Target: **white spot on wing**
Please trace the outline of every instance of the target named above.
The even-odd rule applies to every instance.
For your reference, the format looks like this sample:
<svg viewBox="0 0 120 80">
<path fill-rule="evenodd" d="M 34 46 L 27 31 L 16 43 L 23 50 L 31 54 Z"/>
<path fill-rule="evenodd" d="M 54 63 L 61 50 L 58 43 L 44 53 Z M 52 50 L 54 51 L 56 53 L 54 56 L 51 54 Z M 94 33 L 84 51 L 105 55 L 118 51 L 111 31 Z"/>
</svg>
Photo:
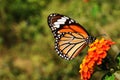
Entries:
<svg viewBox="0 0 120 80">
<path fill-rule="evenodd" d="M 59 28 L 60 26 L 61 25 L 56 25 L 53 27 Z"/>
<path fill-rule="evenodd" d="M 66 17 L 65 17 L 61 17 L 61 19 L 70 19 Z"/>
<path fill-rule="evenodd" d="M 66 20 L 64 17 L 63 19 L 59 19 L 56 21 L 65 22 Z"/>
<path fill-rule="evenodd" d="M 73 22 L 75 21 L 71 19 L 71 22 Z"/>
<path fill-rule="evenodd" d="M 59 28 L 60 26 L 60 24 L 65 24 L 65 23 L 67 19 L 66 17 L 61 17 L 61 19 L 58 19 L 57 22 L 54 23 L 54 27 Z"/>
<path fill-rule="evenodd" d="M 56 33 L 61 33 L 59 31 Z"/>
<path fill-rule="evenodd" d="M 54 25 L 58 25 L 63 24 L 66 22 L 55 22 Z"/>
<path fill-rule="evenodd" d="M 56 14 L 53 14 L 53 16 L 56 16 Z"/>
<path fill-rule="evenodd" d="M 69 19 L 68 17 L 64 16 L 64 18 Z"/>
<path fill-rule="evenodd" d="M 69 24 L 71 24 L 71 21 L 69 21 Z"/>
</svg>

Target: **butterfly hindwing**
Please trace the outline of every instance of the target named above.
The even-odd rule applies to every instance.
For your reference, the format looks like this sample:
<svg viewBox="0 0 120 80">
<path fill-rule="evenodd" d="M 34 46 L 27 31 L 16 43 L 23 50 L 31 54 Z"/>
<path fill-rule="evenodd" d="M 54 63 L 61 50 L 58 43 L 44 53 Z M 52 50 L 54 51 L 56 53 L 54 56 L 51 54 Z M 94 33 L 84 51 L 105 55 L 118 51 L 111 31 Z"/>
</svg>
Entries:
<svg viewBox="0 0 120 80">
<path fill-rule="evenodd" d="M 68 60 L 70 60 L 77 56 L 82 49 L 86 46 L 85 39 L 84 37 L 77 33 L 62 33 L 61 35 L 60 33 L 60 37 L 56 38 L 55 47 L 55 49 L 59 55 L 63 58 L 64 58 Z"/>
</svg>

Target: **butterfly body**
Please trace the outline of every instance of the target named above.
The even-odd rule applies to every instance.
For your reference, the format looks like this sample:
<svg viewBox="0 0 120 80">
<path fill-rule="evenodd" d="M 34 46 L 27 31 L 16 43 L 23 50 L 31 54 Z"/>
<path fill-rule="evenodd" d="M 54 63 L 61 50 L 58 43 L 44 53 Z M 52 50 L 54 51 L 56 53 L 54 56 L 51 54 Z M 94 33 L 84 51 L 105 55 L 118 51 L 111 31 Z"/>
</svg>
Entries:
<svg viewBox="0 0 120 80">
<path fill-rule="evenodd" d="M 51 29 L 55 39 L 55 49 L 58 54 L 62 57 L 68 60 L 70 60 L 77 56 L 81 51 L 84 47 L 91 43 L 95 40 L 95 38 L 89 35 L 87 31 L 78 23 L 76 23 L 76 21 L 66 16 L 54 13 L 48 16 L 48 24 Z"/>
</svg>

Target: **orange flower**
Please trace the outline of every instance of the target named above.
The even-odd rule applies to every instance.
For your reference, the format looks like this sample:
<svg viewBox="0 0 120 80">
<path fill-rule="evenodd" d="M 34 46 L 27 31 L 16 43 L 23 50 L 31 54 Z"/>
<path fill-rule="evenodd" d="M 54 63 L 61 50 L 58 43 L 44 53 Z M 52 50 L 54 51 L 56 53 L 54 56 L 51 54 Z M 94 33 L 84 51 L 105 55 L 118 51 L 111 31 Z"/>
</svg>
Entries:
<svg viewBox="0 0 120 80">
<path fill-rule="evenodd" d="M 82 70 L 79 71 L 81 75 L 81 80 L 89 80 L 94 70 L 94 68 L 97 64 L 98 65 L 102 64 L 102 60 L 107 56 L 107 51 L 111 48 L 109 47 L 115 43 L 109 40 L 105 40 L 103 37 L 101 40 L 96 39 L 95 42 L 89 45 L 90 49 L 89 47 L 87 56 L 85 56 L 85 58 L 83 60 L 82 64 L 80 65 L 80 69 Z"/>
</svg>

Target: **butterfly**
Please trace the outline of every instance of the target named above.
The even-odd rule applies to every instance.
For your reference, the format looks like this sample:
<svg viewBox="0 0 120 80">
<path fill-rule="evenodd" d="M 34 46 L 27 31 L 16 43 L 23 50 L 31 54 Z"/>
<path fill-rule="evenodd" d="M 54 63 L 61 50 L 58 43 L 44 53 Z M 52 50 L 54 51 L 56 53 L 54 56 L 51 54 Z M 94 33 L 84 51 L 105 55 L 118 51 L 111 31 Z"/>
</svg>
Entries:
<svg viewBox="0 0 120 80">
<path fill-rule="evenodd" d="M 81 25 L 74 20 L 64 15 L 59 14 L 55 13 L 53 13 L 49 15 L 48 18 L 48 24 L 54 36 L 55 40 L 55 49 L 58 54 L 58 55 L 67 60 L 71 60 L 77 56 L 88 44 L 92 43 L 95 39 L 96 38 L 90 35 L 89 34 Z"/>
</svg>

